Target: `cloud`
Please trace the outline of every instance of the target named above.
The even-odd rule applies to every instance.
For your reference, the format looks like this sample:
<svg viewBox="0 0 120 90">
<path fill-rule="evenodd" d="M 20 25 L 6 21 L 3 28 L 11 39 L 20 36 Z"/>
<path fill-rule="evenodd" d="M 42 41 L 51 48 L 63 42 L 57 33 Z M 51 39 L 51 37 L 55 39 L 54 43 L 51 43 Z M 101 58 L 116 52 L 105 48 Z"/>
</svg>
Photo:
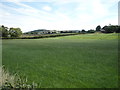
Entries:
<svg viewBox="0 0 120 90">
<path fill-rule="evenodd" d="M 117 24 L 117 13 L 112 13 L 112 12 L 116 12 L 116 8 L 117 9 L 115 6 L 118 0 L 109 0 L 111 1 L 103 0 L 62 0 L 25 0 L 27 1 L 20 0 L 1 0 L 1 2 L 8 2 L 13 3 L 18 7 L 16 8 L 11 6 L 7 6 L 5 3 L 1 3 L 0 6 L 0 12 L 3 12 L 0 14 L 0 18 L 2 18 L 2 23 L 0 23 L 1 24 L 3 24 L 7 26 L 18 27 L 20 27 L 24 32 L 41 28 L 50 29 L 58 29 L 56 30 L 65 29 L 87 29 L 85 30 L 92 29 L 96 29 L 94 28 L 98 25 L 108 25 L 109 23 L 113 24 Z M 34 5 L 30 6 L 29 4 L 22 3 L 25 2 L 37 2 L 41 4 L 39 8 L 36 8 Z M 71 4 L 75 6 L 76 7 L 72 7 Z M 112 7 L 112 11 L 111 13 L 110 7 L 111 9 Z M 42 3 L 43 2 L 45 3 Z"/>
<path fill-rule="evenodd" d="M 48 2 L 49 3 L 50 2 L 58 4 L 72 3 L 76 2 L 77 3 L 88 3 L 96 1 L 101 1 L 104 5 L 104 3 L 107 4 L 105 3 L 109 4 L 118 3 L 120 1 L 118 0 L 108 0 L 110 1 L 104 0 L 1 0 L 0 2 Z"/>
<path fill-rule="evenodd" d="M 47 11 L 51 11 L 52 9 L 52 8 L 48 6 L 44 6 L 43 9 Z"/>
<path fill-rule="evenodd" d="M 6 5 L 2 4 L 0 4 L 0 7 L 6 9 L 3 11 L 7 10 L 11 11 L 15 13 L 16 13 L 16 12 L 20 14 L 29 16 L 33 17 L 37 18 L 35 17 L 39 18 L 43 19 L 41 18 L 51 19 L 49 18 L 53 15 L 49 13 L 44 11 L 45 10 L 40 10 L 27 5 L 23 4 L 19 2 L 12 2 L 15 4 L 19 6 L 19 8 L 10 7 Z M 3 12 L 2 16 L 4 14 Z M 6 11 L 6 12 L 7 12 L 8 11 Z M 41 15 L 42 15 L 42 16 L 41 17 Z M 47 17 L 48 16 L 50 17 Z"/>
<path fill-rule="evenodd" d="M 119 7 L 118 12 L 118 23 L 120 26 L 120 2 L 119 0 L 118 9 Z"/>
</svg>

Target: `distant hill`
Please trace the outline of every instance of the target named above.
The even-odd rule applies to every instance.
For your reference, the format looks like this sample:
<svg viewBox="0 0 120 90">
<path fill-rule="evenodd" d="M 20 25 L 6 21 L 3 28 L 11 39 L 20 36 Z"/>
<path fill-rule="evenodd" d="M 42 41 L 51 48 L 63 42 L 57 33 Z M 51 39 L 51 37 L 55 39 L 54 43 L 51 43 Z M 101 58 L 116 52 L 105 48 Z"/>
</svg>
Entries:
<svg viewBox="0 0 120 90">
<path fill-rule="evenodd" d="M 24 33 L 25 34 L 48 34 L 59 33 L 59 31 L 53 30 L 40 29 L 36 30 L 35 30 Z"/>
<path fill-rule="evenodd" d="M 52 30 L 40 29 L 36 30 L 35 30 L 24 33 L 25 34 L 38 34 L 36 35 L 43 34 L 51 34 L 64 33 L 80 33 L 80 30 L 61 30 L 63 31 Z"/>
</svg>

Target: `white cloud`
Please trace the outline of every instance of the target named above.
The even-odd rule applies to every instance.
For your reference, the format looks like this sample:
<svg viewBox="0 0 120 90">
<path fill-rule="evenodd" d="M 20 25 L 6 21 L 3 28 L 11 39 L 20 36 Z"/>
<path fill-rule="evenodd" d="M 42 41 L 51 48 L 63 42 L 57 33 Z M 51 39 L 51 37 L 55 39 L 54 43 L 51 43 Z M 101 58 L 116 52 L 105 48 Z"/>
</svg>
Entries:
<svg viewBox="0 0 120 90">
<path fill-rule="evenodd" d="M 0 2 L 52 2 L 61 4 L 64 3 L 70 3 L 74 2 L 81 3 L 85 3 L 83 2 L 87 3 L 95 1 L 102 1 L 104 3 L 110 3 L 108 4 L 113 3 L 115 3 L 119 1 L 120 0 L 108 0 L 110 1 L 106 0 L 1 0 Z"/>
<path fill-rule="evenodd" d="M 113 14 L 110 10 L 109 12 L 109 8 L 115 4 L 118 0 L 110 0 L 110 2 L 106 0 L 85 0 L 31 0 L 28 2 L 52 2 L 54 5 L 59 7 L 60 8 L 64 9 L 63 4 L 76 3 L 78 3 L 75 5 L 78 5 L 75 11 L 68 10 L 69 13 L 69 11 L 73 12 L 74 16 L 74 17 L 69 14 L 66 12 L 61 12 L 58 8 L 55 12 L 54 9 L 55 7 L 50 7 L 49 4 L 47 4 L 42 7 L 40 7 L 44 10 L 37 9 L 31 6 L 21 3 L 21 2 L 25 2 L 22 0 L 0 0 L 3 2 L 7 1 L 6 2 L 11 1 L 15 4 L 19 6 L 19 8 L 15 8 L 4 5 L 1 4 L 0 7 L 3 8 L 5 9 L 2 9 L 4 10 L 0 9 L 0 13 L 2 10 L 2 13 L 0 14 L 0 18 L 2 18 L 2 23 L 0 23 L 10 27 L 20 27 L 24 32 L 27 31 L 43 28 L 46 29 L 58 29 L 56 30 L 65 29 L 87 29 L 85 30 L 92 29 L 96 29 L 94 28 L 98 25 L 103 25 L 101 26 L 108 25 L 109 23 L 113 24 L 117 24 L 117 17 L 115 13 Z M 6 10 L 8 10 L 15 12 L 22 13 L 19 15 L 17 15 L 13 13 L 7 12 Z M 47 12 L 47 11 L 51 11 L 52 13 Z M 112 17 L 110 18 L 105 18 L 107 17 Z M 27 3 L 28 0 L 26 0 Z M 52 12 L 53 10 L 54 12 Z"/>
<path fill-rule="evenodd" d="M 47 11 L 51 11 L 52 9 L 52 8 L 48 6 L 44 6 L 43 9 Z"/>
</svg>

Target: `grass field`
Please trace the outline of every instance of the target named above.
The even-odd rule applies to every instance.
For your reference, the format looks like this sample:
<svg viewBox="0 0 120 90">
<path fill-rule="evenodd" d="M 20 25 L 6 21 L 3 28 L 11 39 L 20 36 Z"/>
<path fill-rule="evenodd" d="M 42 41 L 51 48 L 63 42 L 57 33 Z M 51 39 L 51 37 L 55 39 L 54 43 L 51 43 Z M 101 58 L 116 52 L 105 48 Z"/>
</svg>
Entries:
<svg viewBox="0 0 120 90">
<path fill-rule="evenodd" d="M 118 62 L 117 64 L 118 56 L 118 39 L 117 34 L 87 34 L 83 35 L 69 36 L 52 38 L 42 39 L 23 39 L 15 40 L 3 40 L 3 60 L 2 62 L 9 71 L 12 74 L 17 73 L 22 76 L 27 76 L 29 83 L 33 82 L 34 81 L 35 83 L 39 83 L 39 87 L 46 88 L 113 88 L 118 87 Z"/>
</svg>

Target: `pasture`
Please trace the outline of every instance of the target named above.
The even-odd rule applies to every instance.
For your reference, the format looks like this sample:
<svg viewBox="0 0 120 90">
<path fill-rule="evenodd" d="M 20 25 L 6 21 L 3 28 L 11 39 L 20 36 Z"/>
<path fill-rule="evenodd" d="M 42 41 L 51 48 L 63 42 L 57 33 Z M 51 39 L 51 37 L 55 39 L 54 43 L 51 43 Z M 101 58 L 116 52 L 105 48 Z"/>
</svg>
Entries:
<svg viewBox="0 0 120 90">
<path fill-rule="evenodd" d="M 3 40 L 2 43 L 2 63 L 9 71 L 12 74 L 18 73 L 19 75 L 23 77 L 27 77 L 29 83 L 34 82 L 39 84 L 39 88 L 114 88 L 118 87 L 118 39 L 118 35 L 113 33 L 114 34 L 86 34 L 71 36 L 58 37 L 54 38 L 34 39 L 23 39 Z"/>
</svg>

